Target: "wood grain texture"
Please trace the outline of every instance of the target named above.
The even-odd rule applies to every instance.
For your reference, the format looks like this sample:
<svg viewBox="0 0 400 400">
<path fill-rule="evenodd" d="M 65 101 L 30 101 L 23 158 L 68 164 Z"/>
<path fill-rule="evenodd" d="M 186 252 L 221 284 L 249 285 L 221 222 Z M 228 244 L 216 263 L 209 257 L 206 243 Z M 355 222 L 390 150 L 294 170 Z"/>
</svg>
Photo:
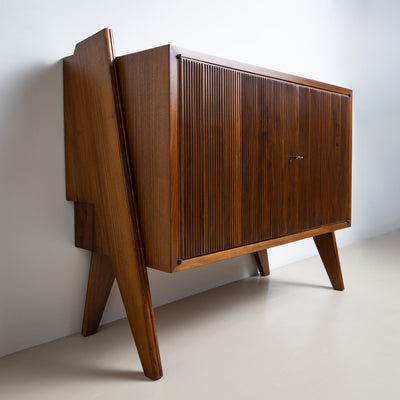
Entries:
<svg viewBox="0 0 400 400">
<path fill-rule="evenodd" d="M 352 102 L 353 98 L 351 94 L 346 98 L 341 98 L 341 111 L 342 115 L 341 126 L 341 137 L 346 139 L 345 146 L 343 150 L 342 165 L 342 171 L 340 171 L 340 178 L 342 181 L 347 183 L 347 188 L 345 189 L 346 197 L 346 206 L 347 204 L 346 213 L 348 217 L 349 225 L 351 227 L 351 206 L 352 202 L 351 198 L 352 192 Z"/>
<path fill-rule="evenodd" d="M 116 58 L 121 96 L 127 136 L 127 141 L 141 227 L 146 262 L 147 266 L 169 272 L 171 263 L 171 176 L 171 168 L 170 145 L 171 136 L 170 125 L 171 118 L 170 99 L 170 61 L 169 46 L 163 46 L 150 50 Z"/>
<path fill-rule="evenodd" d="M 128 165 L 117 90 L 113 65 L 113 52 L 110 31 L 103 30 L 77 45 L 73 56 L 64 59 L 64 110 L 67 200 L 93 204 L 95 225 L 94 240 L 94 251 L 109 257 L 122 297 L 132 331 L 145 374 L 152 379 L 159 379 L 162 374 L 146 268 L 145 267 L 132 184 Z"/>
<path fill-rule="evenodd" d="M 316 88 L 330 92 L 341 94 L 348 96 L 352 96 L 352 90 L 334 85 L 314 80 L 293 75 L 272 70 L 266 68 L 240 62 L 197 52 L 179 47 L 169 45 L 177 56 L 195 61 L 204 62 L 218 66 L 265 77 L 299 85 Z"/>
<path fill-rule="evenodd" d="M 267 250 L 263 250 L 253 253 L 255 257 L 258 269 L 261 276 L 268 276 L 270 275 L 270 271 L 268 257 Z"/>
<path fill-rule="evenodd" d="M 240 206 L 241 210 L 241 244 L 248 244 L 271 238 L 271 189 L 269 181 L 269 169 L 268 165 L 269 159 L 269 134 L 263 125 L 263 120 L 259 117 L 264 111 L 264 103 L 266 93 L 260 85 L 260 79 L 256 75 L 240 73 L 241 93 L 239 105 L 240 115 L 240 129 L 238 135 L 240 136 L 241 146 L 239 150 L 240 154 L 233 154 L 240 160 L 241 180 Z"/>
<path fill-rule="evenodd" d="M 175 272 L 247 253 L 254 253 L 261 276 L 270 275 L 267 248 L 313 236 L 334 289 L 344 290 L 334 232 L 350 225 L 351 191 L 351 130 L 352 94 L 351 90 L 274 71 L 186 51 L 169 45 L 117 58 L 115 64 L 110 30 L 104 30 L 77 45 L 73 56 L 64 59 L 64 90 L 66 177 L 67 199 L 75 202 L 75 242 L 77 246 L 93 251 L 90 270 L 82 333 L 88 335 L 97 331 L 113 281 L 116 277 L 145 374 L 154 380 L 160 378 L 162 373 L 146 266 L 168 272 Z"/>
<path fill-rule="evenodd" d="M 291 161 L 290 156 L 302 155 L 300 149 L 298 149 L 299 113 L 298 87 L 289 83 L 267 79 L 265 88 L 267 92 L 267 102 L 259 118 L 266 119 L 266 129 L 268 136 L 268 184 L 270 188 L 271 238 L 301 231 L 297 217 L 297 210 L 299 206 L 299 199 L 297 194 L 299 174 L 297 172 L 302 160 Z"/>
<path fill-rule="evenodd" d="M 246 254 L 252 253 L 284 244 L 320 235 L 349 227 L 349 222 L 342 222 L 340 223 L 331 224 L 308 230 L 293 234 L 287 235 L 281 237 L 269 239 L 265 241 L 258 242 L 247 245 L 225 250 L 196 257 L 190 259 L 184 260 L 174 268 L 174 272 L 180 271 L 201 266 L 207 264 Z"/>
<path fill-rule="evenodd" d="M 240 133 L 240 115 L 239 105 L 240 85 L 238 73 L 230 73 L 214 67 L 182 60 L 182 111 L 183 116 L 181 134 L 181 176 L 182 204 L 181 225 L 182 239 L 181 258 L 218 251 L 223 249 L 240 245 L 242 232 L 241 221 L 242 172 L 241 168 L 240 151 L 242 144 Z"/>
<path fill-rule="evenodd" d="M 169 272 L 178 271 L 181 261 L 319 227 L 349 220 L 351 128 L 348 122 L 351 102 L 351 91 L 326 84 L 316 84 L 312 81 L 290 76 L 282 77 L 253 67 L 246 73 L 234 63 L 215 62 L 214 57 L 191 58 L 173 46 L 169 45 L 117 58 L 118 72 L 125 118 L 127 122 L 127 137 L 131 168 L 135 184 L 147 266 Z"/>
<path fill-rule="evenodd" d="M 344 290 L 344 286 L 338 253 L 335 236 L 334 232 L 331 232 L 313 237 L 314 241 L 316 245 L 331 283 L 334 289 L 339 290 Z"/>
<path fill-rule="evenodd" d="M 110 259 L 103 255 L 92 252 L 88 282 L 82 329 L 82 336 L 88 336 L 97 332 L 115 277 Z"/>
<path fill-rule="evenodd" d="M 93 204 L 78 202 L 74 202 L 74 215 L 75 237 L 75 246 L 81 248 L 85 249 L 90 251 L 95 249 L 95 227 L 94 206 Z"/>
<path fill-rule="evenodd" d="M 169 107 L 170 115 L 169 125 L 170 135 L 170 147 L 169 151 L 170 157 L 170 227 L 171 243 L 169 272 L 173 272 L 173 267 L 177 265 L 179 257 L 180 247 L 181 223 L 180 218 L 181 214 L 180 209 L 181 195 L 180 186 L 180 138 L 180 101 L 180 63 L 175 54 L 171 46 L 168 46 L 169 50 L 169 83 L 170 103 Z"/>
<path fill-rule="evenodd" d="M 181 57 L 181 194 L 181 258 L 184 260 L 295 233 L 325 225 L 348 221 L 350 168 L 348 161 L 351 135 L 347 121 L 349 96 L 305 87 L 286 82 L 263 77 Z"/>
</svg>

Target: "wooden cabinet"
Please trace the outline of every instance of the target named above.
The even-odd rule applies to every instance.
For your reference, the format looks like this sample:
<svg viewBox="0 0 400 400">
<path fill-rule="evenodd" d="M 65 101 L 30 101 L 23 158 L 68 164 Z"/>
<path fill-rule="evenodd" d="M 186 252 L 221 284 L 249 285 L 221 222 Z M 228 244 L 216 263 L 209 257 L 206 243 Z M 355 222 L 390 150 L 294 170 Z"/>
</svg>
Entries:
<svg viewBox="0 0 400 400">
<path fill-rule="evenodd" d="M 266 248 L 313 236 L 333 288 L 343 290 L 343 284 L 334 231 L 350 226 L 351 174 L 351 90 L 262 68 L 191 52 L 168 45 L 120 57 L 114 57 L 110 30 L 104 30 L 78 44 L 73 55 L 64 59 L 64 94 L 66 173 L 67 199 L 75 202 L 75 244 L 92 252 L 92 257 L 82 332 L 86 336 L 96 332 L 113 282 L 117 280 L 145 374 L 153 379 L 161 378 L 162 373 L 147 275 L 146 266 L 168 272 L 175 272 L 246 253 L 254 253 L 262 276 L 270 274 Z"/>
<path fill-rule="evenodd" d="M 311 82 L 281 74 L 278 78 L 268 70 L 258 69 L 192 53 L 169 45 L 116 58 L 126 125 L 127 139 L 132 159 L 132 167 L 144 242 L 147 266 L 171 272 L 193 265 L 197 257 L 228 250 L 244 246 L 329 225 L 348 222 L 350 218 L 350 205 L 351 93 L 347 90 Z M 249 252 L 249 248 L 243 248 L 243 253 Z"/>
</svg>

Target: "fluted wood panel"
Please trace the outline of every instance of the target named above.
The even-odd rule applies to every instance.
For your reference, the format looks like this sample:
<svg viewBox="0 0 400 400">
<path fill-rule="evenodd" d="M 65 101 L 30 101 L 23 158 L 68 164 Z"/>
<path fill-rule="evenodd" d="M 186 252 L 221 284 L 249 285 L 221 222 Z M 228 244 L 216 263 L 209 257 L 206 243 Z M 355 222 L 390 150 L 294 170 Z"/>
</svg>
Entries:
<svg viewBox="0 0 400 400">
<path fill-rule="evenodd" d="M 241 213 L 242 221 L 241 243 L 246 244 L 268 239 L 271 235 L 270 226 L 270 195 L 267 193 L 270 187 L 268 180 L 268 135 L 263 124 L 263 120 L 259 117 L 264 111 L 262 100 L 265 98 L 265 92 L 260 85 L 262 79 L 252 74 L 241 73 L 241 80 L 242 91 L 241 96 L 241 105 L 240 109 L 242 117 L 241 131 L 242 153 L 242 163 L 241 167 L 242 173 L 242 191 L 241 195 L 242 203 L 242 209 Z"/>
<path fill-rule="evenodd" d="M 300 134 L 302 138 L 304 149 L 304 164 L 306 168 L 303 178 L 302 189 L 298 193 L 302 196 L 298 201 L 305 205 L 298 210 L 302 213 L 299 219 L 300 228 L 307 228 L 346 220 L 350 218 L 348 206 L 350 201 L 350 138 L 349 120 L 350 100 L 348 96 L 331 93 L 314 89 L 300 88 Z"/>
<path fill-rule="evenodd" d="M 348 96 L 315 89 L 201 62 L 181 58 L 181 178 L 181 254 L 184 259 L 273 238 L 349 219 L 348 213 L 350 168 L 349 164 L 350 134 L 349 123 L 350 101 Z"/>
<path fill-rule="evenodd" d="M 260 77 L 205 63 L 182 59 L 181 63 L 182 89 L 181 109 L 182 115 L 181 150 L 182 184 L 182 231 L 181 253 L 183 259 L 268 239 L 271 235 L 270 210 L 268 199 L 267 133 L 262 131 L 264 122 L 259 118 L 260 108 L 267 95 L 259 86 Z"/>
<path fill-rule="evenodd" d="M 298 143 L 299 122 L 298 111 L 299 107 L 298 86 L 284 82 L 267 79 L 266 91 L 267 90 L 266 103 L 260 118 L 267 121 L 266 126 L 269 147 L 268 156 L 268 169 L 271 204 L 270 208 L 271 216 L 271 237 L 281 236 L 292 230 L 290 225 L 297 225 L 296 219 L 298 203 L 297 187 L 300 183 L 298 182 L 302 160 L 290 161 L 290 156 L 301 156 L 301 150 Z"/>
<path fill-rule="evenodd" d="M 240 113 L 240 74 L 235 71 L 182 59 L 182 134 L 181 138 L 182 170 L 182 200 L 183 204 L 181 217 L 182 231 L 181 247 L 183 258 L 188 258 L 197 255 L 237 246 L 241 244 L 241 203 L 242 191 L 241 187 L 242 177 Z"/>
</svg>

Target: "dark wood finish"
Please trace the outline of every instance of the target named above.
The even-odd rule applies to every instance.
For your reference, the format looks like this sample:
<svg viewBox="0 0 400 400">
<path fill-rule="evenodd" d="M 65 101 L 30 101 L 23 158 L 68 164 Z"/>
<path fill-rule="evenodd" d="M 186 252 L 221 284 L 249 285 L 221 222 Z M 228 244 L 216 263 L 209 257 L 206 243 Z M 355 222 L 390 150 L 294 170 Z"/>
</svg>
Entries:
<svg viewBox="0 0 400 400">
<path fill-rule="evenodd" d="M 344 286 L 338 253 L 335 236 L 334 232 L 328 232 L 328 233 L 321 235 L 313 237 L 315 243 L 318 250 L 331 283 L 334 289 L 339 290 L 344 290 Z"/>
<path fill-rule="evenodd" d="M 74 205 L 74 214 L 75 236 L 75 246 L 81 248 L 88 250 L 91 250 L 95 248 L 95 237 L 94 214 L 94 205 L 89 203 L 75 202 Z"/>
<path fill-rule="evenodd" d="M 115 277 L 110 259 L 103 255 L 93 252 L 92 251 L 86 298 L 82 328 L 82 336 L 88 336 L 97 332 Z"/>
<path fill-rule="evenodd" d="M 204 255 L 185 260 L 178 264 L 174 271 L 175 272 L 197 267 L 207 264 L 235 257 L 274 247 L 296 241 L 324 234 L 324 233 L 331 232 L 349 227 L 350 223 L 344 222 L 324 226 L 293 234 L 267 240 L 218 252 Z"/>
<path fill-rule="evenodd" d="M 181 62 L 182 76 L 182 126 L 181 130 L 182 188 L 182 208 L 181 223 L 182 229 L 181 258 L 185 260 L 203 255 L 302 231 L 324 225 L 347 221 L 349 167 L 346 163 L 350 138 L 347 122 L 349 96 L 301 87 L 285 82 L 262 77 L 183 58 Z"/>
<path fill-rule="evenodd" d="M 119 287 L 145 375 L 155 380 L 161 377 L 162 373 L 147 275 L 142 251 L 132 185 L 128 165 L 122 126 L 119 109 L 119 101 L 112 62 L 113 58 L 111 38 L 109 30 L 104 30 L 77 45 L 73 56 L 64 59 L 64 101 L 66 173 L 67 199 L 76 202 L 90 203 L 94 205 L 94 237 L 92 250 L 109 257 Z"/>
<path fill-rule="evenodd" d="M 255 257 L 258 269 L 261 276 L 266 276 L 270 275 L 270 270 L 269 266 L 267 250 L 263 250 L 253 253 Z"/>
<path fill-rule="evenodd" d="M 242 173 L 241 150 L 243 143 L 240 133 L 240 82 L 238 73 L 213 66 L 182 60 L 182 99 L 181 162 L 182 167 L 181 191 L 182 195 L 181 222 L 182 237 L 181 258 L 186 259 L 198 255 L 206 254 L 241 245 L 242 241 L 243 220 L 241 213 L 249 208 L 242 207 L 243 194 L 247 188 L 241 189 Z"/>
<path fill-rule="evenodd" d="M 180 154 L 181 143 L 180 126 L 180 119 L 181 115 L 180 106 L 180 64 L 177 60 L 176 55 L 169 45 L 169 71 L 170 109 L 170 119 L 169 123 L 170 133 L 170 194 L 171 198 L 170 202 L 171 212 L 170 216 L 171 232 L 171 240 L 170 265 L 169 272 L 173 272 L 173 269 L 178 262 L 180 249 L 181 237 L 181 221 L 180 217 L 181 213 L 181 176 L 180 169 L 181 165 Z"/>
<path fill-rule="evenodd" d="M 261 276 L 269 275 L 267 248 L 313 236 L 334 289 L 344 289 L 333 231 L 350 226 L 351 194 L 351 126 L 352 90 L 282 73 L 188 51 L 168 45 L 114 59 L 110 31 L 104 30 L 77 45 L 74 55 L 64 59 L 65 146 L 67 199 L 75 202 L 75 244 L 93 252 L 82 333 L 86 335 L 97 331 L 115 274 L 145 374 L 155 380 L 162 375 L 146 266 L 168 272 L 176 272 L 247 253 L 254 253 Z"/>
<path fill-rule="evenodd" d="M 127 133 L 133 173 L 138 192 L 138 202 L 147 266 L 169 272 L 182 270 L 182 263 L 188 268 L 192 261 L 200 257 L 288 235 L 350 221 L 350 192 L 351 126 L 348 121 L 351 113 L 351 90 L 303 79 L 257 68 L 249 68 L 250 74 L 234 63 L 213 58 L 196 57 L 172 46 L 161 47 L 117 58 L 120 85 L 127 124 Z M 180 119 L 177 125 L 178 107 Z"/>
<path fill-rule="evenodd" d="M 334 85 L 305 78 L 293 75 L 272 70 L 266 68 L 214 56 L 193 51 L 175 46 L 171 46 L 172 51 L 179 57 L 181 56 L 196 61 L 204 62 L 231 69 L 275 79 L 308 87 L 316 88 L 330 92 L 352 96 L 352 90 Z"/>
<path fill-rule="evenodd" d="M 126 125 L 127 140 L 131 166 L 134 183 L 146 259 L 146 265 L 170 272 L 171 256 L 171 192 L 170 145 L 170 129 L 169 46 L 163 46 L 145 52 L 137 53 L 121 58 L 117 58 L 117 64 L 121 95 Z M 154 247 L 158 251 L 151 251 Z"/>
<path fill-rule="evenodd" d="M 300 227 L 296 218 L 299 205 L 298 193 L 299 177 L 298 170 L 303 160 L 292 159 L 289 157 L 303 156 L 301 151 L 298 147 L 299 121 L 299 102 L 298 97 L 299 87 L 285 82 L 265 79 L 263 84 L 266 95 L 266 102 L 260 115 L 265 124 L 265 130 L 268 136 L 268 182 L 270 195 L 271 237 L 277 237 L 303 230 L 310 227 Z"/>
</svg>

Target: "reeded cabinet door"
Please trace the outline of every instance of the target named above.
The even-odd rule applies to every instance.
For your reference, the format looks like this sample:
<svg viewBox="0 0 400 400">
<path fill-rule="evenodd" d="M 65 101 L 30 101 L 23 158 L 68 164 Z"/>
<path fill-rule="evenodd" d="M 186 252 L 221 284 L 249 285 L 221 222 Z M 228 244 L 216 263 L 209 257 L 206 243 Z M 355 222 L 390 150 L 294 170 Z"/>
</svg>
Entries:
<svg viewBox="0 0 400 400">
<path fill-rule="evenodd" d="M 181 59 L 181 82 L 182 86 L 181 109 L 182 120 L 181 131 L 181 251 L 183 259 L 242 245 L 241 233 L 242 193 L 242 152 L 240 84 L 240 73 L 204 63 Z"/>
<path fill-rule="evenodd" d="M 181 127 L 180 131 L 181 149 L 181 257 L 185 259 L 302 231 L 330 223 L 345 221 L 349 218 L 350 178 L 349 153 L 350 149 L 349 100 L 348 96 L 331 93 L 210 64 L 181 58 Z"/>
<path fill-rule="evenodd" d="M 271 236 L 268 197 L 268 183 L 267 136 L 263 134 L 259 112 L 258 78 L 253 75 L 209 64 L 185 59 L 181 59 L 181 223 L 181 255 L 185 259 L 267 239 Z"/>
<path fill-rule="evenodd" d="M 300 157 L 303 149 L 299 132 L 299 87 L 295 85 L 282 81 L 259 77 L 260 107 L 258 116 L 263 126 L 262 132 L 267 138 L 267 184 L 269 196 L 270 232 L 270 237 L 279 237 L 298 230 L 297 215 L 302 213 L 299 209 L 303 206 L 302 198 L 296 188 L 303 186 L 304 174 L 304 163 L 299 163 L 304 159 L 297 159 L 293 157 Z"/>
<path fill-rule="evenodd" d="M 350 163 L 351 151 L 351 129 L 350 125 L 351 101 L 349 96 L 332 93 L 314 89 L 300 88 L 300 103 L 303 108 L 303 116 L 300 131 L 304 137 L 309 137 L 305 150 L 308 155 L 306 178 L 306 182 L 309 182 L 309 191 L 308 198 L 314 199 L 306 211 L 307 218 L 300 219 L 301 227 L 310 222 L 315 226 L 317 226 L 350 220 L 350 201 L 351 167 Z"/>
<path fill-rule="evenodd" d="M 259 117 L 266 127 L 268 138 L 268 184 L 270 188 L 271 236 L 276 237 L 303 231 L 324 225 L 349 220 L 350 188 L 350 100 L 348 96 L 305 87 L 281 81 L 264 78 L 259 78 L 261 92 L 262 105 Z"/>
</svg>

